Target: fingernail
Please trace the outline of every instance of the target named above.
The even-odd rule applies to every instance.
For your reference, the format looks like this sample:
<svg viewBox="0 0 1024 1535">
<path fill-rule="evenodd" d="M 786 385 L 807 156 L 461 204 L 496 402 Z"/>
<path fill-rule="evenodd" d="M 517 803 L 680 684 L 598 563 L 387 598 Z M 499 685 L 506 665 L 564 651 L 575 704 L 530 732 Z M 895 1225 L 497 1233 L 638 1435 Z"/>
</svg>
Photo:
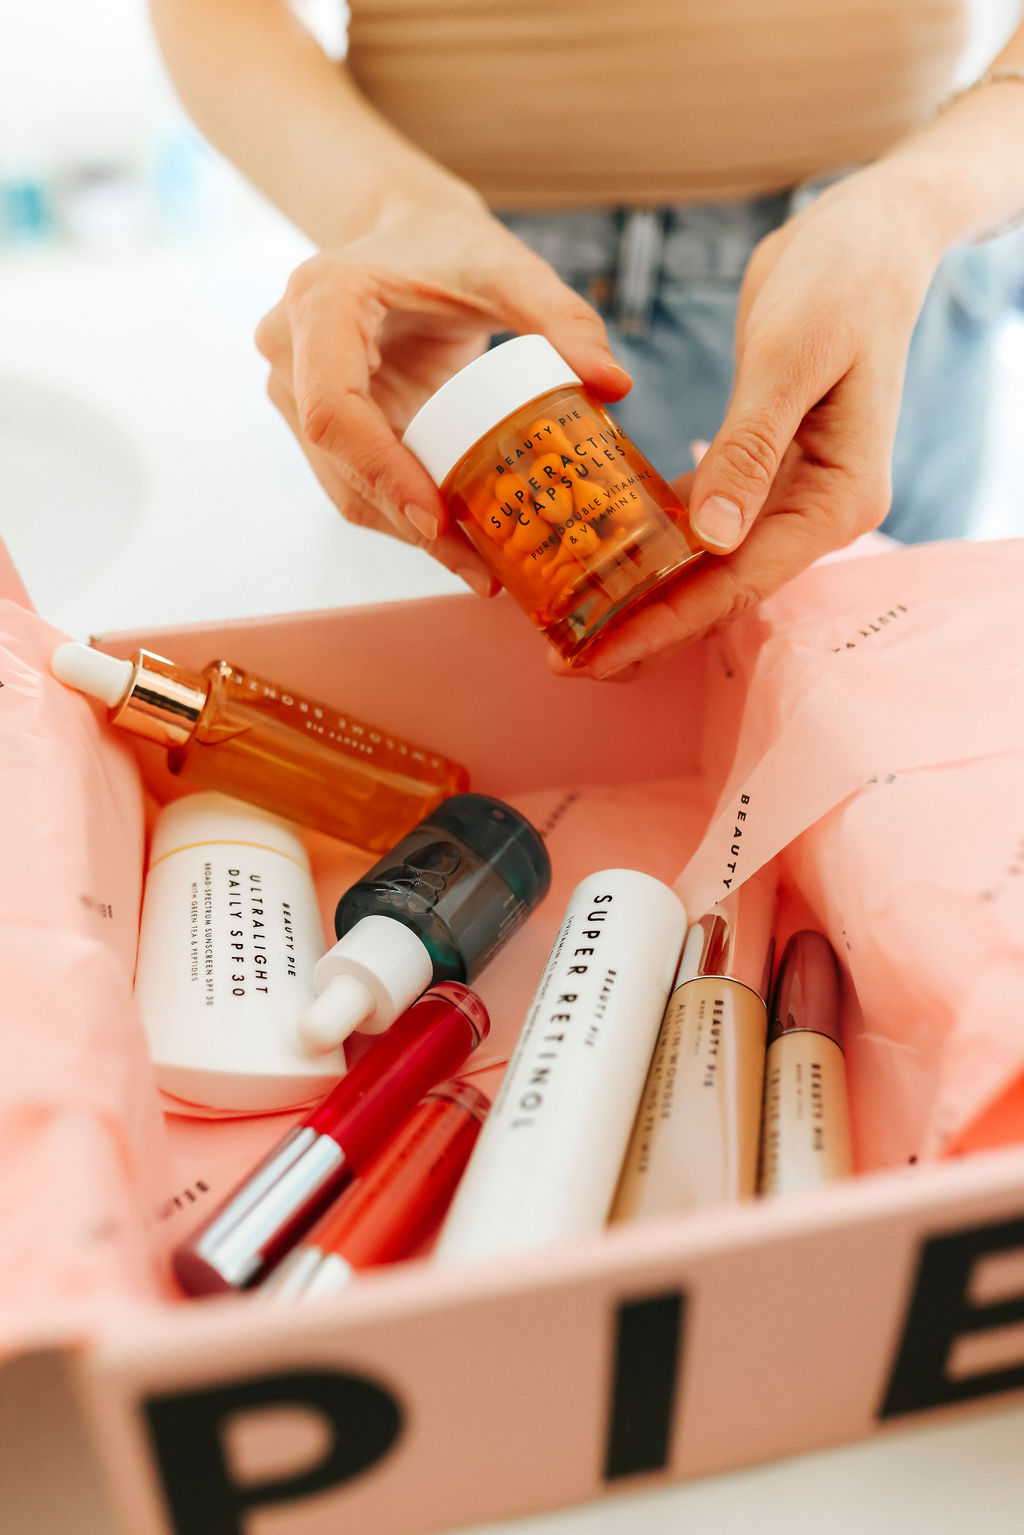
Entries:
<svg viewBox="0 0 1024 1535">
<path fill-rule="evenodd" d="M 698 465 L 707 452 L 710 444 L 707 440 L 699 439 L 694 439 L 689 445 L 694 464 Z"/>
<path fill-rule="evenodd" d="M 638 664 L 638 656 L 627 654 L 611 658 L 599 658 L 590 666 L 590 675 L 596 680 L 606 680 L 617 679 L 626 671 Z"/>
<path fill-rule="evenodd" d="M 620 364 L 612 359 L 607 365 L 610 371 L 614 371 L 622 375 L 626 379 L 632 382 L 632 375 Z"/>
<path fill-rule="evenodd" d="M 736 504 L 724 497 L 713 495 L 703 502 L 694 517 L 694 527 L 700 539 L 707 545 L 724 549 L 731 549 L 740 537 L 743 521 L 741 509 Z"/>
<path fill-rule="evenodd" d="M 493 586 L 492 579 L 488 573 L 475 567 L 466 567 L 456 569 L 456 575 L 478 595 L 482 597 L 490 597 L 493 593 Z"/>
<path fill-rule="evenodd" d="M 625 661 L 605 671 L 594 673 L 596 680 L 620 683 L 629 681 L 642 672 L 642 666 L 640 661 Z"/>
<path fill-rule="evenodd" d="M 437 538 L 440 526 L 439 520 L 436 514 L 422 507 L 410 503 L 403 508 L 403 514 L 410 523 L 424 538 L 432 540 Z"/>
</svg>

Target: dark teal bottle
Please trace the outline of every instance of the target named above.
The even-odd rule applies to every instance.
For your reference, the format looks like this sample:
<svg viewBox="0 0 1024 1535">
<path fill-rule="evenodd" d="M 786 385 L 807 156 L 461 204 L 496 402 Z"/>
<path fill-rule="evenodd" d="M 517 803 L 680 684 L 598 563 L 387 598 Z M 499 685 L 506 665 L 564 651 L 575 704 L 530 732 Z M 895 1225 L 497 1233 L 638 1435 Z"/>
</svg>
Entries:
<svg viewBox="0 0 1024 1535">
<path fill-rule="evenodd" d="M 525 817 L 503 801 L 472 792 L 446 798 L 339 900 L 334 920 L 339 940 L 366 916 L 387 916 L 413 930 L 428 951 L 433 965 L 433 983 L 449 980 L 471 983 L 498 950 L 508 941 L 550 889 L 551 863 L 540 835 Z"/>
</svg>

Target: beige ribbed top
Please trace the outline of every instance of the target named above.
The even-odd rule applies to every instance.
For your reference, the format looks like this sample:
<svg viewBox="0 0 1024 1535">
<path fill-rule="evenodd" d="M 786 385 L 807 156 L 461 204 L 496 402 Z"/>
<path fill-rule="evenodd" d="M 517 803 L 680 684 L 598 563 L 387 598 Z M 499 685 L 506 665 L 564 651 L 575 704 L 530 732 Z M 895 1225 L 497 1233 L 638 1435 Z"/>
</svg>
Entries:
<svg viewBox="0 0 1024 1535">
<path fill-rule="evenodd" d="M 767 192 L 871 158 L 926 115 L 947 94 L 967 40 L 969 0 L 352 0 L 348 65 L 366 96 L 407 136 L 479 189 L 494 206 L 505 209 L 708 200 Z"/>
</svg>

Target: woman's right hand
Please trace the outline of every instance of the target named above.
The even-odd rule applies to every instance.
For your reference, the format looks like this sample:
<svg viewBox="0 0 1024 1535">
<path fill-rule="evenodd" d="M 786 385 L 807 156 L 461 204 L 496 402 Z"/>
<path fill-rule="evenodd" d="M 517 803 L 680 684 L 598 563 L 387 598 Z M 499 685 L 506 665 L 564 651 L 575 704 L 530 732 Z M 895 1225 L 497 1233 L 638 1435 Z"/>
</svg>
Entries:
<svg viewBox="0 0 1024 1535">
<path fill-rule="evenodd" d="M 506 331 L 544 334 L 599 399 L 615 400 L 627 392 L 631 379 L 611 355 L 603 323 L 595 311 L 483 207 L 472 202 L 457 213 L 408 215 L 340 249 L 320 252 L 294 271 L 283 298 L 257 328 L 257 345 L 271 365 L 267 392 L 290 426 L 322 485 L 345 518 L 424 547 L 480 594 L 493 594 L 498 585 L 459 527 L 451 526 L 439 493 L 420 463 L 397 439 L 426 399 L 461 367 L 485 350 L 492 335 Z"/>
</svg>

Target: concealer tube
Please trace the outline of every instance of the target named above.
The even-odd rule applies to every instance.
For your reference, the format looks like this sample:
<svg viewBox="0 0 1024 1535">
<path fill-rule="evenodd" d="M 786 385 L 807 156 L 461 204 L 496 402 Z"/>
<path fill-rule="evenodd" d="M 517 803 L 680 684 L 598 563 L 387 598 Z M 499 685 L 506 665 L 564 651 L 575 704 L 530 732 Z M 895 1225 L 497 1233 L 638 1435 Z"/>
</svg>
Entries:
<svg viewBox="0 0 1024 1535">
<path fill-rule="evenodd" d="M 704 1206 L 749 1198 L 756 1190 L 772 947 L 771 926 L 775 903 L 775 874 L 760 871 L 701 918 L 688 933 L 675 986 L 662 1023 L 612 1209 L 612 1221 L 678 1214 Z"/>
<path fill-rule="evenodd" d="M 841 983 L 836 957 L 826 938 L 815 931 L 800 931 L 789 940 L 780 965 L 772 1002 L 766 1070 L 760 1185 L 762 1195 L 779 1195 L 816 1187 L 850 1175 L 852 1166 L 845 1060 L 841 1034 Z"/>
</svg>

